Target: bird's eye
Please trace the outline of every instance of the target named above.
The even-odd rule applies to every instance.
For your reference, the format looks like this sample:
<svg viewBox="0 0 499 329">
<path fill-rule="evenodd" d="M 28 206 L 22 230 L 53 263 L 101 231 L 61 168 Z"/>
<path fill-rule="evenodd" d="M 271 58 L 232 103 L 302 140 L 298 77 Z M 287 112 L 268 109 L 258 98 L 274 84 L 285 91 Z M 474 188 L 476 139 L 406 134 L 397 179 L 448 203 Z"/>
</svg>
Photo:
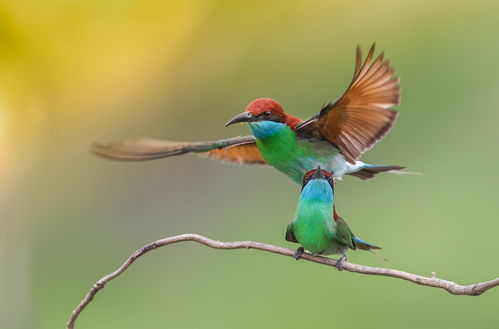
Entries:
<svg viewBox="0 0 499 329">
<path fill-rule="evenodd" d="M 270 111 L 266 111 L 262 114 L 266 117 L 267 117 L 271 115 L 271 112 Z"/>
</svg>

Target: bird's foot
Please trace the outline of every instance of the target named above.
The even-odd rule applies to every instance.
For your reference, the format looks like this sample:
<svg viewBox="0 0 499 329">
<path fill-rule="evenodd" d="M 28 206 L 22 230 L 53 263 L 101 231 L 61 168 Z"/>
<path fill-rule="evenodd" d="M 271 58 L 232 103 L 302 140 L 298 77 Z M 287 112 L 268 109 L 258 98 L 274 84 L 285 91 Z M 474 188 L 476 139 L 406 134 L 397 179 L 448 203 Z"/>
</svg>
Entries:
<svg viewBox="0 0 499 329">
<path fill-rule="evenodd" d="M 337 261 L 335 266 L 338 271 L 342 271 L 343 270 L 343 266 L 346 261 L 349 258 L 345 255 L 344 255 L 338 260 Z"/>
<path fill-rule="evenodd" d="M 302 255 L 304 251 L 304 248 L 302 247 L 300 247 L 295 251 L 294 258 L 297 260 L 301 259 Z"/>
</svg>

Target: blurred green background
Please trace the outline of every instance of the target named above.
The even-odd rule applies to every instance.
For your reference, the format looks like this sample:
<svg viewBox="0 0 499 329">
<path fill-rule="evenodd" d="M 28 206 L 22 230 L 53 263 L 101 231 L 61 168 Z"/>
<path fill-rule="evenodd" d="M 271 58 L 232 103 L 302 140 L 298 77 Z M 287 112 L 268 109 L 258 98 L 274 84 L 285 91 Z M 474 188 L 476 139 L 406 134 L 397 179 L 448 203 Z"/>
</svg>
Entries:
<svg viewBox="0 0 499 329">
<path fill-rule="evenodd" d="M 188 231 L 223 240 L 255 240 L 296 248 L 283 239 L 286 226 L 292 218 L 300 189 L 276 170 L 228 166 L 191 156 L 139 163 L 121 163 L 102 160 L 89 154 L 90 142 L 143 136 L 179 140 L 205 140 L 247 134 L 247 127 L 223 128 L 223 124 L 256 97 L 276 98 L 290 112 L 305 119 L 344 91 L 353 74 L 355 46 L 361 44 L 365 53 L 373 40 L 392 62 L 402 80 L 403 95 L 399 121 L 389 136 L 363 157 L 364 162 L 405 165 L 425 176 L 381 175 L 367 183 L 348 176 L 336 186 L 338 210 L 358 235 L 383 247 L 382 254 L 391 260 L 387 263 L 370 253 L 350 252 L 350 261 L 373 266 L 386 266 L 425 275 L 435 271 L 439 277 L 466 284 L 498 277 L 498 151 L 499 2 L 495 1 L 274 1 L 122 1 L 3 0 L 0 4 L 0 272 L 0 328 L 62 328 L 71 311 L 97 279 L 115 269 L 132 251 L 155 239 Z M 492 290 L 479 297 L 453 296 L 443 291 L 388 278 L 360 275 L 257 251 L 218 251 L 187 242 L 151 253 L 103 290 L 80 317 L 77 328 L 306 328 L 314 326 L 350 328 L 497 328 L 499 324 L 499 289 Z"/>
</svg>

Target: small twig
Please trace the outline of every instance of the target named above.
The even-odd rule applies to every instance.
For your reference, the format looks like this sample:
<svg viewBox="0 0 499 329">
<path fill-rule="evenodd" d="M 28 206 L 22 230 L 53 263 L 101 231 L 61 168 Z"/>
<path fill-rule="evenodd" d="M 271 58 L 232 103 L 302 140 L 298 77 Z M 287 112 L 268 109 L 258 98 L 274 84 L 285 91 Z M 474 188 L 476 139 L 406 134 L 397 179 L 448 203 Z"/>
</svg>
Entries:
<svg viewBox="0 0 499 329">
<path fill-rule="evenodd" d="M 66 329 L 73 329 L 76 320 L 79 315 L 92 300 L 98 291 L 102 289 L 107 283 L 120 275 L 128 269 L 134 261 L 148 252 L 157 248 L 183 241 L 193 241 L 212 248 L 229 250 L 234 249 L 255 249 L 293 257 L 296 251 L 289 249 L 273 245 L 250 241 L 221 242 L 196 234 L 182 234 L 158 240 L 148 244 L 135 252 L 115 271 L 105 276 L 96 282 L 84 298 L 72 312 L 70 317 L 66 325 Z M 499 285 L 499 277 L 493 280 L 478 283 L 465 286 L 461 286 L 454 282 L 440 279 L 433 277 L 425 277 L 398 270 L 383 268 L 378 268 L 350 263 L 346 262 L 342 268 L 347 271 L 371 275 L 387 276 L 406 280 L 421 285 L 444 289 L 450 293 L 456 295 L 465 295 L 476 296 L 481 294 L 490 289 Z M 313 262 L 334 267 L 337 264 L 335 259 L 303 253 L 302 259 Z"/>
</svg>

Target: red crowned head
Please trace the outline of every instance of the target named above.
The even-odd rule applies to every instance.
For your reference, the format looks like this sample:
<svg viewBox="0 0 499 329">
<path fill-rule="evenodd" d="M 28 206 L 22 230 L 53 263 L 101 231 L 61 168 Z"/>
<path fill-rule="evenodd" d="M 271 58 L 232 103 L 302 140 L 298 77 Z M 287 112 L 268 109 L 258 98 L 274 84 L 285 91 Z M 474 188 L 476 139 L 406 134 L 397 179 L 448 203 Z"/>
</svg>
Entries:
<svg viewBox="0 0 499 329">
<path fill-rule="evenodd" d="M 254 116 L 258 116 L 264 114 L 267 112 L 280 116 L 284 117 L 284 110 L 280 104 L 276 101 L 272 99 L 268 98 L 259 98 L 249 103 L 245 110 L 245 111 L 250 113 Z"/>
<path fill-rule="evenodd" d="M 236 123 L 241 122 L 271 121 L 279 122 L 287 124 L 289 127 L 294 128 L 301 120 L 295 117 L 285 113 L 281 105 L 276 101 L 272 99 L 268 98 L 259 98 L 249 103 L 244 112 L 236 116 L 226 123 L 226 126 Z"/>
</svg>

